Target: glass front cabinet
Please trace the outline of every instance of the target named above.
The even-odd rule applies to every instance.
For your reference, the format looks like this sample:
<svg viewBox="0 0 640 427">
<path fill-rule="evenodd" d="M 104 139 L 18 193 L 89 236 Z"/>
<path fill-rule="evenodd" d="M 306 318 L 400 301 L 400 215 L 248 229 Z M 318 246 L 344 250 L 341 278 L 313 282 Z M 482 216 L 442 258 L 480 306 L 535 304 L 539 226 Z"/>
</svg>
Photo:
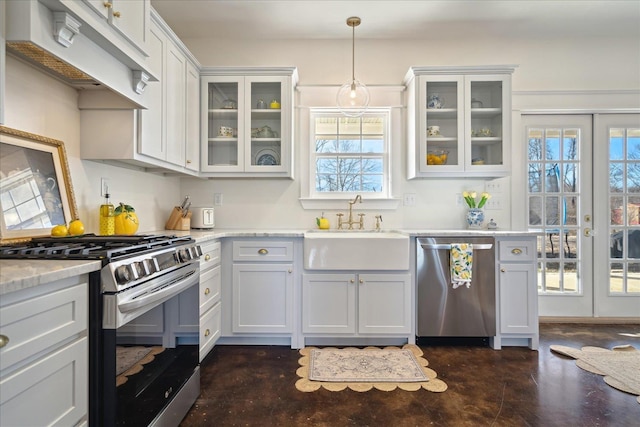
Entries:
<svg viewBox="0 0 640 427">
<path fill-rule="evenodd" d="M 282 68 L 254 69 L 231 68 L 202 70 L 202 145 L 201 168 L 202 176 L 223 177 L 244 176 L 261 177 L 292 177 L 293 163 L 292 139 L 293 135 L 293 93 L 297 78 L 296 68 Z"/>
<path fill-rule="evenodd" d="M 493 177 L 506 176 L 509 172 L 511 129 L 511 77 L 515 66 L 494 66 L 490 67 L 411 67 L 406 76 L 408 124 L 408 178 L 459 176 Z"/>
</svg>

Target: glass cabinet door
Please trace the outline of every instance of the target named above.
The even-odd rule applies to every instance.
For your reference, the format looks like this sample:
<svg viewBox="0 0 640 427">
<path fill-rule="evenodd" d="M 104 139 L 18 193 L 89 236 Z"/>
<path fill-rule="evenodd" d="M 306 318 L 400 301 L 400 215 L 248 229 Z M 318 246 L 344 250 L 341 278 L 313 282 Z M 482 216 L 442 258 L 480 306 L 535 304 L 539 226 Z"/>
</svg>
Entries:
<svg viewBox="0 0 640 427">
<path fill-rule="evenodd" d="M 504 163 L 503 136 L 505 132 L 503 120 L 503 114 L 505 105 L 503 85 L 503 81 L 495 76 L 475 76 L 467 78 L 466 93 L 466 101 L 468 105 L 466 122 L 471 126 L 467 130 L 470 141 L 466 155 L 466 163 L 468 167 L 480 169 L 501 167 Z"/>
<path fill-rule="evenodd" d="M 243 121 L 243 111 L 244 101 L 241 97 L 242 78 L 231 78 L 219 79 L 212 78 L 207 83 L 208 104 L 207 109 L 206 125 L 207 133 L 206 148 L 203 152 L 206 158 L 205 166 L 213 166 L 220 170 L 234 171 L 243 168 L 242 160 L 244 156 L 244 150 L 242 144 L 244 130 L 241 125 Z"/>
<path fill-rule="evenodd" d="M 461 170 L 463 166 L 464 152 L 464 124 L 463 80 L 461 76 L 430 76 L 423 79 L 420 89 L 422 93 L 420 98 L 424 104 L 424 118 L 421 122 L 420 137 L 422 141 L 420 157 L 422 164 L 421 170 L 439 172 Z"/>
<path fill-rule="evenodd" d="M 245 77 L 245 97 L 249 118 L 246 125 L 247 143 L 246 171 L 253 171 L 278 170 L 282 169 L 283 149 L 282 140 L 286 137 L 283 125 L 282 110 L 284 78 L 277 76 L 273 77 L 262 76 L 258 77 Z"/>
</svg>

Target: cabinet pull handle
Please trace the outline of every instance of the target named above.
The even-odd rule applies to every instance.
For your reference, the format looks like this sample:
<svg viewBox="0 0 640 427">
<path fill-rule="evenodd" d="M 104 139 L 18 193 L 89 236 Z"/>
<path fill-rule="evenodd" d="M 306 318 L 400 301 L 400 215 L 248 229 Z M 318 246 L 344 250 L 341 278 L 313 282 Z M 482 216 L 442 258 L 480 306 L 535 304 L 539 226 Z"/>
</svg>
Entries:
<svg viewBox="0 0 640 427">
<path fill-rule="evenodd" d="M 204 335 L 206 337 L 210 335 L 210 329 L 206 329 Z"/>
<path fill-rule="evenodd" d="M 259 249 L 258 252 L 260 255 L 264 255 L 268 254 L 268 250 L 263 248 L 261 249 Z"/>
<path fill-rule="evenodd" d="M 121 17 L 121 13 L 119 11 L 115 11 L 114 10 L 113 15 L 115 18 L 119 18 Z"/>
<path fill-rule="evenodd" d="M 104 7 L 108 9 L 112 7 L 112 3 L 107 1 L 106 0 L 103 4 Z"/>
<path fill-rule="evenodd" d="M 208 254 L 206 254 L 204 258 L 206 260 L 204 261 L 209 261 L 211 258 L 212 257 Z"/>
<path fill-rule="evenodd" d="M 0 348 L 2 348 L 6 346 L 9 342 L 9 337 L 5 335 L 0 335 Z"/>
<path fill-rule="evenodd" d="M 189 161 L 187 158 L 186 162 L 187 164 L 191 164 L 192 163 L 190 159 Z"/>
<path fill-rule="evenodd" d="M 519 248 L 515 248 L 511 250 L 512 254 L 517 255 L 523 254 L 522 253 L 523 251 Z"/>
<path fill-rule="evenodd" d="M 355 280 L 354 279 L 350 279 L 350 283 L 355 283 Z"/>
<path fill-rule="evenodd" d="M 205 295 L 208 295 L 210 292 L 210 288 L 207 287 L 204 292 Z"/>
<path fill-rule="evenodd" d="M 506 273 L 506 269 L 505 268 L 501 268 L 500 271 L 504 273 L 505 271 Z"/>
<path fill-rule="evenodd" d="M 362 284 L 364 283 L 364 280 L 363 279 L 359 279 L 359 283 Z"/>
<path fill-rule="evenodd" d="M 288 273 L 292 273 L 292 269 L 288 269 Z"/>
</svg>

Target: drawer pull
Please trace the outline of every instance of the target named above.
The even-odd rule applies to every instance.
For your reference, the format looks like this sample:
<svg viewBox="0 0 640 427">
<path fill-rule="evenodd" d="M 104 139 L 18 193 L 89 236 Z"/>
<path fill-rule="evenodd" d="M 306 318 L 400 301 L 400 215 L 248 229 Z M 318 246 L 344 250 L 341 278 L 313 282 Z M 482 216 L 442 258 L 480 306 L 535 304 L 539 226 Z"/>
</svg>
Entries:
<svg viewBox="0 0 640 427">
<path fill-rule="evenodd" d="M 207 328 L 204 333 L 204 336 L 207 337 L 210 335 L 210 329 Z"/>
<path fill-rule="evenodd" d="M 362 284 L 364 284 L 364 280 L 363 279 L 359 279 L 359 283 Z"/>
<path fill-rule="evenodd" d="M 104 1 L 103 6 L 108 9 L 112 7 L 112 3 L 110 2 L 105 2 Z"/>
<path fill-rule="evenodd" d="M 211 258 L 210 254 L 206 254 L 204 258 L 206 260 L 204 261 L 209 261 Z"/>
<path fill-rule="evenodd" d="M 9 338 L 5 335 L 0 335 L 0 348 L 2 348 L 6 346 L 9 342 Z"/>
<path fill-rule="evenodd" d="M 515 255 L 519 255 L 522 254 L 523 251 L 519 248 L 516 248 L 512 249 L 511 253 Z"/>
<path fill-rule="evenodd" d="M 207 287 L 204 292 L 204 295 L 209 295 L 210 291 L 210 288 Z"/>
<path fill-rule="evenodd" d="M 504 273 L 505 271 L 506 273 L 506 269 L 505 268 L 501 268 L 500 271 Z"/>
<path fill-rule="evenodd" d="M 355 283 L 355 280 L 354 279 L 350 279 L 350 283 Z"/>
<path fill-rule="evenodd" d="M 119 18 L 121 17 L 121 13 L 118 11 L 114 11 L 113 14 L 114 17 Z"/>
<path fill-rule="evenodd" d="M 268 254 L 268 250 L 263 248 L 261 249 L 259 249 L 258 252 L 260 255 L 264 255 Z"/>
</svg>

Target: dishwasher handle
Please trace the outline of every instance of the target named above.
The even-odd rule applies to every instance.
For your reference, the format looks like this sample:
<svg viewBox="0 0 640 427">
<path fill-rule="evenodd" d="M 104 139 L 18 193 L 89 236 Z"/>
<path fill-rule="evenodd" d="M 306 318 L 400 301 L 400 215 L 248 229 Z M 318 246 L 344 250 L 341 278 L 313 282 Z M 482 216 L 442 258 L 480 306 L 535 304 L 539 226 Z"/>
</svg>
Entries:
<svg viewBox="0 0 640 427">
<path fill-rule="evenodd" d="M 452 246 L 450 245 L 452 244 L 428 244 L 420 243 L 420 245 L 423 249 L 438 250 L 450 250 Z M 494 245 L 490 243 L 487 244 L 473 244 L 473 249 L 476 250 L 484 250 L 491 249 Z"/>
</svg>

